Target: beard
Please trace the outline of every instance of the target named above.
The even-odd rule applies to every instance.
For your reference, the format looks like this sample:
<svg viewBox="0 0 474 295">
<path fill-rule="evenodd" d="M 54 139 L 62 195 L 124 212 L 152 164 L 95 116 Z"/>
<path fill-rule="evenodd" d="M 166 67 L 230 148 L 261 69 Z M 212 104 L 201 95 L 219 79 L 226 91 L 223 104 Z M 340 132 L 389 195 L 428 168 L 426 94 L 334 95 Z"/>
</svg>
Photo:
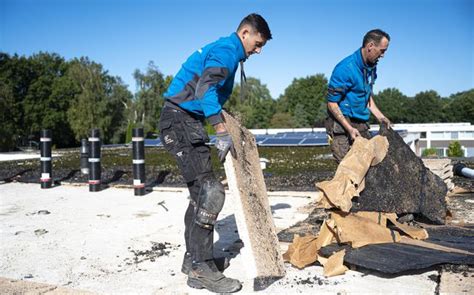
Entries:
<svg viewBox="0 0 474 295">
<path fill-rule="evenodd" d="M 368 61 L 367 63 L 369 67 L 373 67 L 377 65 L 378 61 L 378 59 L 374 60 L 376 61 Z"/>
</svg>

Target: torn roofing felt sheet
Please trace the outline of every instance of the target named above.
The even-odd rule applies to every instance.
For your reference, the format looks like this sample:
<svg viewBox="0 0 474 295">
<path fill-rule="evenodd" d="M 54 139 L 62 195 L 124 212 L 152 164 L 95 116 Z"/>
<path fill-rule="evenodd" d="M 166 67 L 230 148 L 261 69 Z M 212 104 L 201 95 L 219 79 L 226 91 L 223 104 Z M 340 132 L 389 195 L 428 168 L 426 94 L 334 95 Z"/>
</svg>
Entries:
<svg viewBox="0 0 474 295">
<path fill-rule="evenodd" d="M 443 180 L 425 167 L 422 160 L 417 156 L 403 140 L 398 133 L 393 130 L 382 127 L 379 134 L 385 137 L 389 141 L 388 153 L 381 163 L 369 169 L 365 177 L 365 188 L 357 199 L 357 203 L 353 204 L 352 211 L 377 211 L 399 213 L 415 213 L 420 214 L 427 218 L 432 222 L 438 224 L 444 224 L 446 215 L 446 199 L 447 187 Z"/>
<path fill-rule="evenodd" d="M 357 137 L 348 153 L 340 163 L 332 180 L 317 183 L 316 187 L 324 193 L 324 195 L 319 204 L 325 208 L 335 207 L 345 212 L 349 211 L 352 205 L 351 199 L 355 196 L 358 196 L 360 191 L 364 189 L 364 178 L 370 166 L 376 165 L 384 159 L 388 149 L 388 142 L 386 138 L 382 136 L 376 136 L 369 140 L 361 137 Z"/>
<path fill-rule="evenodd" d="M 299 268 L 303 268 L 308 265 L 313 263 L 318 259 L 318 253 L 319 249 L 337 241 L 342 244 L 349 244 L 354 248 L 362 247 L 366 245 L 395 242 L 400 242 L 401 238 L 401 234 L 397 231 L 393 229 L 387 228 L 388 221 L 394 224 L 396 229 L 415 237 L 421 239 L 428 237 L 427 232 L 423 229 L 412 227 L 410 226 L 392 222 L 396 218 L 396 214 L 391 214 L 375 212 L 367 212 L 347 213 L 339 211 L 331 213 L 330 219 L 325 220 L 317 237 L 311 235 L 303 237 L 296 235 L 293 243 L 289 246 L 288 250 L 283 256 L 286 261 Z"/>
<path fill-rule="evenodd" d="M 330 277 L 340 275 L 345 273 L 348 269 L 345 265 L 343 265 L 345 253 L 345 249 L 342 249 L 342 250 L 335 253 L 330 256 L 329 258 L 325 259 L 317 260 L 324 266 L 323 273 L 326 277 Z"/>
<path fill-rule="evenodd" d="M 332 212 L 331 217 L 335 222 L 335 227 L 334 229 L 336 238 L 339 243 L 349 243 L 354 248 L 361 247 L 370 244 L 394 242 L 400 241 L 400 234 L 394 230 L 388 229 L 385 225 L 381 225 L 368 218 L 342 212 Z"/>
<path fill-rule="evenodd" d="M 435 226 L 426 228 L 429 238 L 421 242 L 424 243 L 443 246 L 438 249 L 432 245 L 419 246 L 411 244 L 397 243 L 376 244 L 370 245 L 355 249 L 351 249 L 349 245 L 341 245 L 333 244 L 322 248 L 318 251 L 322 255 L 328 256 L 335 252 L 345 249 L 347 254 L 344 257 L 344 262 L 369 269 L 376 270 L 385 273 L 394 274 L 410 270 L 422 269 L 439 264 L 455 264 L 474 265 L 474 228 L 451 226 Z M 418 240 L 412 240 L 413 242 L 418 243 Z"/>
<path fill-rule="evenodd" d="M 318 257 L 317 253 L 320 248 L 330 244 L 336 241 L 334 234 L 330 228 L 334 228 L 334 220 L 325 220 L 322 225 L 318 236 L 309 235 L 302 237 L 296 234 L 293 241 L 289 246 L 287 252 L 283 254 L 283 259 L 289 262 L 293 265 L 301 269 L 315 262 Z"/>
<path fill-rule="evenodd" d="M 290 244 L 287 252 L 283 254 L 283 259 L 289 262 L 293 265 L 300 269 L 315 262 L 317 258 L 317 245 L 315 242 L 317 238 L 316 236 L 310 236 L 300 237 L 299 235 L 295 235 L 292 244 Z"/>
</svg>

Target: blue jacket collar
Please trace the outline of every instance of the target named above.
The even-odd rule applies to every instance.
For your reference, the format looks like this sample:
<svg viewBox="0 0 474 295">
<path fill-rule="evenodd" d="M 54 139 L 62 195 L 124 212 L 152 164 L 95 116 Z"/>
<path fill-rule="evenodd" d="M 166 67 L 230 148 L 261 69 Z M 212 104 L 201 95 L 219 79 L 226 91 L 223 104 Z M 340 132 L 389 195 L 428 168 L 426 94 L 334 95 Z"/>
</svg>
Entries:
<svg viewBox="0 0 474 295">
<path fill-rule="evenodd" d="M 230 38 L 232 41 L 236 46 L 238 48 L 237 53 L 238 56 L 237 57 L 239 61 L 245 61 L 247 57 L 246 56 L 245 50 L 243 45 L 238 35 L 235 32 L 230 35 Z"/>
</svg>

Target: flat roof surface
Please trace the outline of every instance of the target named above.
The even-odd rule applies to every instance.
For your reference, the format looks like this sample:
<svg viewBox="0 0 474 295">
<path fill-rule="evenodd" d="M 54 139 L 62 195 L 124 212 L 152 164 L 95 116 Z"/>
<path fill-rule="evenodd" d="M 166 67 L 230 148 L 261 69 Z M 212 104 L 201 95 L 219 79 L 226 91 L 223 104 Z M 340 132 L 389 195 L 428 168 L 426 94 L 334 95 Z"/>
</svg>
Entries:
<svg viewBox="0 0 474 295">
<path fill-rule="evenodd" d="M 100 192 L 90 193 L 86 185 L 78 186 L 63 185 L 49 189 L 40 189 L 39 184 L 8 183 L 0 185 L 0 277 L 7 278 L 0 281 L 0 289 L 8 283 L 16 280 L 17 291 L 22 285 L 17 281 L 44 283 L 72 290 L 82 290 L 100 294 L 209 294 L 204 290 L 191 289 L 186 284 L 187 277 L 180 272 L 184 250 L 183 217 L 188 204 L 188 191 L 177 188 L 160 188 L 141 197 L 134 196 L 132 188 L 109 188 Z M 435 294 L 438 284 L 435 278 L 439 275 L 438 271 L 431 270 L 392 277 L 382 277 L 371 271 L 362 272 L 351 270 L 341 276 L 324 278 L 322 266 L 311 266 L 301 270 L 285 264 L 287 275 L 259 293 L 272 294 L 311 294 L 398 293 Z M 243 289 L 240 294 L 254 293 L 252 283 L 246 279 L 246 268 L 235 242 L 239 239 L 234 218 L 232 197 L 227 193 L 226 203 L 218 219 L 215 237 L 215 256 L 233 255 L 229 267 L 224 273 L 243 282 Z M 269 198 L 277 231 L 286 228 L 306 218 L 309 212 L 303 208 L 315 198 L 314 193 L 273 192 Z M 160 244 L 164 245 L 165 255 L 157 256 L 152 247 Z M 472 284 L 472 277 L 467 277 L 461 284 Z M 286 251 L 288 244 L 281 243 L 282 251 Z"/>
</svg>

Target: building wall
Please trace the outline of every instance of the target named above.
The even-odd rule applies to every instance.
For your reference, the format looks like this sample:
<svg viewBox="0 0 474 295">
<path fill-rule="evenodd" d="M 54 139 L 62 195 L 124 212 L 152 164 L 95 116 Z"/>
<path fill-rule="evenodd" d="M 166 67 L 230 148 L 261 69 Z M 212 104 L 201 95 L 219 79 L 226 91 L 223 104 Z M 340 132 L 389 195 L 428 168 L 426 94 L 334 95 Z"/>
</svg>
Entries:
<svg viewBox="0 0 474 295">
<path fill-rule="evenodd" d="M 448 147 L 450 143 L 456 141 L 456 140 L 432 140 L 431 143 L 431 147 Z M 460 144 L 463 147 L 474 147 L 474 140 L 457 140 Z"/>
<path fill-rule="evenodd" d="M 459 141 L 465 157 L 474 157 L 474 126 L 469 123 L 464 123 L 433 123 L 411 124 L 395 124 L 393 129 L 400 130 L 407 130 L 408 136 L 413 135 L 418 135 L 419 139 L 416 146 L 412 150 L 420 157 L 424 149 L 429 148 L 433 148 L 437 149 L 440 156 L 447 156 L 447 150 L 451 141 Z M 377 131 L 379 127 L 378 125 L 371 125 L 371 131 Z M 404 136 L 405 142 L 407 136 Z"/>
<path fill-rule="evenodd" d="M 410 133 L 418 132 L 420 135 L 419 145 L 420 149 L 419 155 L 421 155 L 424 149 L 429 148 L 436 148 L 439 156 L 447 156 L 447 151 L 450 143 L 454 141 L 459 141 L 465 157 L 474 157 L 474 126 L 469 123 L 430 123 L 428 124 L 395 124 L 395 128 L 402 129 L 406 129 Z"/>
</svg>

